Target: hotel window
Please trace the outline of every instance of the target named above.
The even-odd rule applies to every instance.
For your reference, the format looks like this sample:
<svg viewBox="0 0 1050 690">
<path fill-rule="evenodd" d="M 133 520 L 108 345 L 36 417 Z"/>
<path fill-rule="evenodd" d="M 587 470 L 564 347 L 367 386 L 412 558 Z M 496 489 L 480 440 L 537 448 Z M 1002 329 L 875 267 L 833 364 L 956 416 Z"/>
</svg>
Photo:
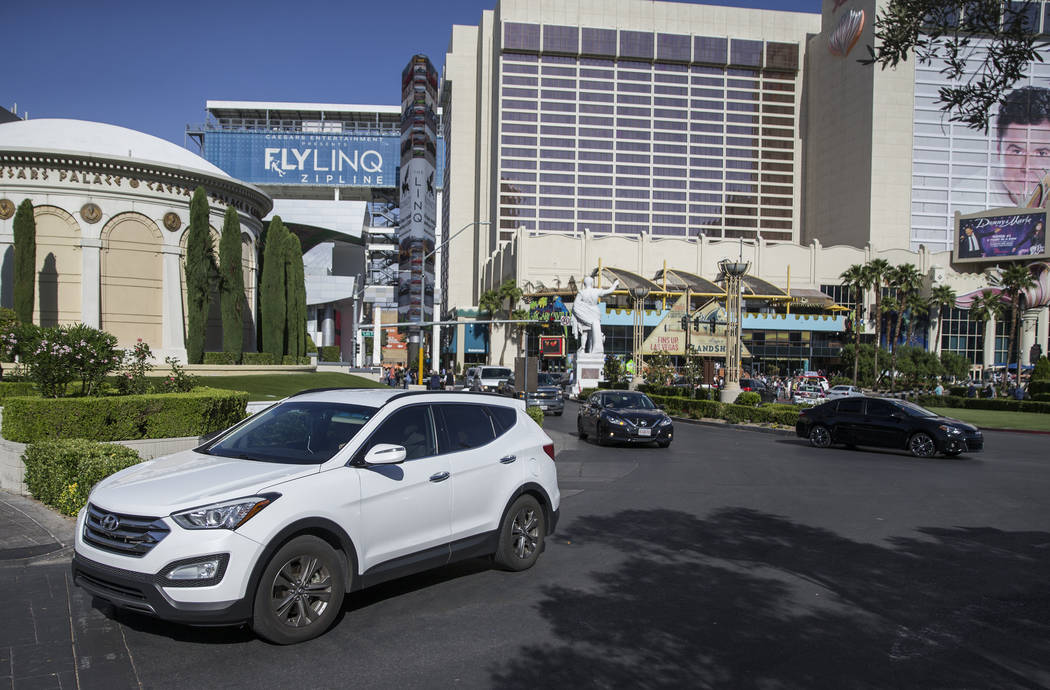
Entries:
<svg viewBox="0 0 1050 690">
<path fill-rule="evenodd" d="M 724 38 L 698 37 L 694 37 L 694 61 L 723 65 L 727 64 L 727 46 L 728 40 Z M 694 73 L 698 70 L 694 67 Z"/>
<path fill-rule="evenodd" d="M 653 33 L 621 30 L 620 33 L 620 53 L 621 57 L 653 59 L 654 38 Z"/>
<path fill-rule="evenodd" d="M 574 27 L 545 25 L 543 29 L 543 50 L 551 52 L 568 53 L 574 54 L 578 52 L 579 44 L 579 27 Z"/>
<path fill-rule="evenodd" d="M 610 29 L 583 28 L 581 35 L 582 41 L 581 52 L 590 55 L 600 55 L 615 56 L 617 53 L 616 49 L 617 45 L 617 37 L 616 30 Z M 589 64 L 585 61 L 580 61 L 584 64 Z"/>
<path fill-rule="evenodd" d="M 517 50 L 540 51 L 540 25 L 534 24 L 515 23 L 507 22 L 504 25 L 504 33 L 503 48 L 509 50 Z"/>
<path fill-rule="evenodd" d="M 731 43 L 730 58 L 730 64 L 734 65 L 756 67 L 762 67 L 763 42 L 759 41 L 738 39 L 733 39 Z"/>
<path fill-rule="evenodd" d="M 985 323 L 969 319 L 969 311 L 947 306 L 941 308 L 941 343 L 942 351 L 950 351 L 964 356 L 973 364 L 984 364 L 984 337 Z"/>
<path fill-rule="evenodd" d="M 799 66 L 799 50 L 796 44 L 770 42 L 766 44 L 766 68 L 774 70 L 797 71 Z"/>
<path fill-rule="evenodd" d="M 661 60 L 669 60 L 674 61 L 689 62 L 691 58 L 690 39 L 689 35 L 662 34 L 658 34 L 657 41 L 657 58 Z"/>
</svg>

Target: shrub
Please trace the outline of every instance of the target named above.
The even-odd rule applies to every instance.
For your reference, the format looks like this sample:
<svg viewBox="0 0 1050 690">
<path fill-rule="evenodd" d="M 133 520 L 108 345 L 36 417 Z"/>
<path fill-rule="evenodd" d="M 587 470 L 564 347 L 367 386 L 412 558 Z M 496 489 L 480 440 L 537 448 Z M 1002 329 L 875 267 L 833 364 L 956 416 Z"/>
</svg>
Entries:
<svg viewBox="0 0 1050 690">
<path fill-rule="evenodd" d="M 1031 378 L 1033 382 L 1038 381 L 1045 382 L 1050 380 L 1050 360 L 1045 356 L 1041 356 L 1035 363 L 1032 371 Z"/>
<path fill-rule="evenodd" d="M 755 407 L 761 403 L 761 394 L 754 392 L 746 391 L 740 393 L 734 402 L 735 405 L 743 405 Z"/>
<path fill-rule="evenodd" d="M 1042 381 L 1034 380 L 1029 383 L 1028 391 L 1033 397 L 1038 394 L 1046 394 L 1050 393 L 1050 381 Z"/>
<path fill-rule="evenodd" d="M 1041 393 L 1032 395 L 1032 400 L 1040 402 L 1050 402 L 1050 393 Z"/>
<path fill-rule="evenodd" d="M 0 406 L 2 406 L 4 400 L 10 397 L 16 397 L 33 396 L 37 395 L 36 385 L 31 382 L 23 381 L 2 381 L 0 384 Z"/>
<path fill-rule="evenodd" d="M 954 396 L 965 397 L 967 393 L 967 387 L 963 386 L 952 386 L 947 388 L 948 395 Z"/>
<path fill-rule="evenodd" d="M 311 335 L 308 332 L 306 335 L 306 353 L 317 353 L 317 347 Z M 458 361 L 457 364 L 458 367 Z"/>
<path fill-rule="evenodd" d="M 22 457 L 25 467 L 25 484 L 35 498 L 67 515 L 75 515 L 86 503 L 90 490 L 97 482 L 118 471 L 143 461 L 135 451 L 120 445 L 96 442 L 79 439 L 57 439 L 33 443 L 27 446 Z"/>
<path fill-rule="evenodd" d="M 117 386 L 120 393 L 126 395 L 140 395 L 146 393 L 149 389 L 149 382 L 147 375 L 153 368 L 152 361 L 152 353 L 149 345 L 139 338 L 133 348 L 124 351 L 122 369 L 117 379 Z"/>
<path fill-rule="evenodd" d="M 5 439 L 26 443 L 59 438 L 79 438 L 100 441 L 110 441 L 149 438 L 165 438 L 204 435 L 227 428 L 245 417 L 247 393 L 206 388 L 200 388 L 188 393 L 180 393 L 82 398 L 49 399 L 23 397 L 9 398 L 4 403 L 2 432 Z"/>
<path fill-rule="evenodd" d="M 234 365 L 238 364 L 237 353 L 231 352 L 204 352 L 202 362 L 206 365 Z"/>
<path fill-rule="evenodd" d="M 276 362 L 273 354 L 268 352 L 258 352 L 254 353 L 246 352 L 242 356 L 242 361 L 244 365 L 272 365 Z"/>
<path fill-rule="evenodd" d="M 833 386 L 844 385 L 852 385 L 852 378 L 841 376 L 836 376 L 831 379 L 829 386 Z"/>
<path fill-rule="evenodd" d="M 337 362 L 341 361 L 341 357 L 340 348 L 337 346 L 323 346 L 318 349 L 319 357 L 319 361 L 330 362 Z"/>
<path fill-rule="evenodd" d="M 579 400 L 584 400 L 590 397 L 590 395 L 600 389 L 594 388 L 582 388 L 578 395 Z"/>
<path fill-rule="evenodd" d="M 544 413 L 542 409 L 536 406 L 530 406 L 526 408 L 526 412 L 530 418 L 532 418 L 541 428 L 543 425 L 544 417 Z"/>
<path fill-rule="evenodd" d="M 162 379 L 158 387 L 162 392 L 173 393 L 188 393 L 198 386 L 198 378 L 187 374 L 176 358 L 168 357 L 164 360 L 170 367 L 170 371 L 166 377 Z"/>
<path fill-rule="evenodd" d="M 1010 398 L 968 398 L 953 396 L 921 396 L 916 399 L 917 404 L 929 407 L 939 407 L 996 410 L 1050 414 L 1050 402 L 1031 400 L 1020 401 Z"/>
<path fill-rule="evenodd" d="M 600 381 L 598 384 L 598 389 L 605 390 L 629 390 L 629 382 L 623 381 L 618 382 Z"/>
</svg>

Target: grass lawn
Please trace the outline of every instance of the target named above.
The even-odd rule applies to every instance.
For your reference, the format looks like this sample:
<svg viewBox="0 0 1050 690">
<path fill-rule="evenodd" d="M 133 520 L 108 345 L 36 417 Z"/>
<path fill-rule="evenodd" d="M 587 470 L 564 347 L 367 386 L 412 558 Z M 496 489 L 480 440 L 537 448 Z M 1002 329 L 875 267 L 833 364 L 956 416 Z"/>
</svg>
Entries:
<svg viewBox="0 0 1050 690">
<path fill-rule="evenodd" d="M 993 428 L 1050 431 L 1050 414 L 1017 412 L 1011 411 L 956 408 L 943 408 L 931 407 L 930 410 L 944 416 L 953 418 L 976 425 L 982 428 Z"/>
<path fill-rule="evenodd" d="M 249 400 L 254 401 L 277 400 L 306 389 L 333 387 L 359 388 L 364 387 L 383 387 L 379 383 L 355 375 L 330 372 L 316 372 L 264 375 L 222 376 L 206 376 L 198 377 L 199 384 L 215 388 L 244 391 L 249 392 Z"/>
</svg>

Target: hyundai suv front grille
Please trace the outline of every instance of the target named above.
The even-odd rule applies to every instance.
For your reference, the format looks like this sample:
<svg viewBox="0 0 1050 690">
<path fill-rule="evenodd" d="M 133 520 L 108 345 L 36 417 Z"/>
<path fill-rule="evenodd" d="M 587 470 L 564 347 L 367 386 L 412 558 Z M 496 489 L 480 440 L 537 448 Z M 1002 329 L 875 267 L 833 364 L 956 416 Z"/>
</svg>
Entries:
<svg viewBox="0 0 1050 690">
<path fill-rule="evenodd" d="M 139 516 L 111 513 L 88 503 L 83 536 L 86 542 L 99 549 L 128 556 L 140 557 L 146 554 L 171 531 L 161 518 Z"/>
</svg>

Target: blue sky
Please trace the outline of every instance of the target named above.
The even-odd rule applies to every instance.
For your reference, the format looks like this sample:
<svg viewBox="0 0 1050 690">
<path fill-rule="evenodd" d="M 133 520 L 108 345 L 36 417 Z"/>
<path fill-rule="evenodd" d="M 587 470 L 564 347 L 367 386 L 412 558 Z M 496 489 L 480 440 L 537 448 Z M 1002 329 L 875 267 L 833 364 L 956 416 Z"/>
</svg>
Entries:
<svg viewBox="0 0 1050 690">
<path fill-rule="evenodd" d="M 211 2 L 39 0 L 12 3 L 4 10 L 4 76 L 0 104 L 9 109 L 15 104 L 32 118 L 57 117 L 98 121 L 130 127 L 183 145 L 186 125 L 204 121 L 206 100 L 259 100 L 392 105 L 399 101 L 400 71 L 412 55 L 422 51 L 441 71 L 452 24 L 477 24 L 484 9 L 494 8 L 495 0 L 402 0 L 398 3 L 304 0 L 293 2 L 219 0 Z M 708 0 L 707 4 L 818 12 L 821 0 Z"/>
</svg>

